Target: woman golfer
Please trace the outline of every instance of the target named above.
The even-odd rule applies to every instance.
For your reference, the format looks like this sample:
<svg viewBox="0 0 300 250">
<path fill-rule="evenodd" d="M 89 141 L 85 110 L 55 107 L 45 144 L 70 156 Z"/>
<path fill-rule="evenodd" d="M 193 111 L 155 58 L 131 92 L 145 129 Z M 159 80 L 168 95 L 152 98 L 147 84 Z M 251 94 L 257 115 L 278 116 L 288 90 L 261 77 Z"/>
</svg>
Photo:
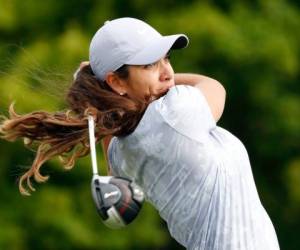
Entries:
<svg viewBox="0 0 300 250">
<path fill-rule="evenodd" d="M 169 60 L 170 50 L 185 48 L 189 40 L 184 34 L 163 36 L 145 22 L 132 18 L 121 18 L 106 22 L 97 32 L 90 43 L 89 64 L 82 64 L 68 93 L 67 99 L 72 112 L 60 112 L 53 114 L 41 111 L 19 116 L 10 107 L 10 117 L 1 125 L 1 132 L 4 138 L 12 140 L 22 137 L 27 145 L 38 144 L 37 154 L 32 166 L 20 179 L 19 185 L 20 191 L 24 194 L 29 193 L 23 185 L 25 180 L 28 187 L 33 190 L 30 180 L 32 176 L 38 182 L 46 181 L 47 177 L 40 174 L 39 169 L 44 162 L 55 156 L 61 156 L 66 166 L 71 168 L 77 158 L 89 153 L 87 115 L 92 113 L 96 122 L 96 136 L 98 141 L 103 138 L 109 164 L 112 174 L 134 180 L 144 190 L 146 199 L 156 207 L 163 219 L 167 222 L 170 233 L 177 241 L 188 249 L 199 250 L 279 250 L 277 238 L 271 221 L 260 201 L 255 185 L 247 152 L 241 141 L 227 131 L 215 125 L 222 115 L 225 99 L 225 90 L 219 82 L 210 78 L 195 74 L 175 74 Z"/>
</svg>

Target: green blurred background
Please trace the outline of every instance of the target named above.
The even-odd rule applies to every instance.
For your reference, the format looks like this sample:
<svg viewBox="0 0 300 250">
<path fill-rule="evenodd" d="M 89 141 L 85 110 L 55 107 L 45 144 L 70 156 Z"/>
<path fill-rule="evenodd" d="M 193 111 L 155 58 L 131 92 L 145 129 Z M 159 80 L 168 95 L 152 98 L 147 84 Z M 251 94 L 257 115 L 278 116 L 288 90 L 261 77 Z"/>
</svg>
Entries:
<svg viewBox="0 0 300 250">
<path fill-rule="evenodd" d="M 75 0 L 56 1 L 52 0 L 0 0 L 0 113 L 6 115 L 8 105 L 14 100 L 17 112 L 22 113 L 40 109 L 51 111 L 65 108 L 64 93 L 72 78 L 72 74 L 82 60 L 87 60 L 89 42 L 92 36 L 105 20 L 126 16 L 141 18 L 148 22 L 163 34 L 186 33 L 190 38 L 190 45 L 187 49 L 173 53 L 171 59 L 176 72 L 196 72 L 210 76 L 222 82 L 227 91 L 227 103 L 220 124 L 240 138 L 248 149 L 255 179 L 260 197 L 274 224 L 282 250 L 300 250 L 300 106 L 299 89 L 300 23 L 299 1 L 267 0 L 226 0 L 204 1 L 166 0 L 157 1 L 135 0 L 113 0 L 109 1 Z M 146 204 L 135 222 L 123 230 L 110 230 L 103 225 L 98 217 L 90 195 L 91 170 L 89 157 L 80 160 L 71 172 L 62 170 L 57 160 L 53 160 L 45 165 L 43 173 L 52 175 L 46 184 L 36 184 L 37 191 L 30 197 L 23 197 L 18 193 L 17 179 L 32 162 L 34 154 L 23 147 L 22 142 L 10 143 L 0 140 L 0 246 L 0 250 L 60 249 L 184 249 L 170 237 L 165 224 L 151 205 Z M 98 157 L 104 171 L 101 148 Z"/>
</svg>

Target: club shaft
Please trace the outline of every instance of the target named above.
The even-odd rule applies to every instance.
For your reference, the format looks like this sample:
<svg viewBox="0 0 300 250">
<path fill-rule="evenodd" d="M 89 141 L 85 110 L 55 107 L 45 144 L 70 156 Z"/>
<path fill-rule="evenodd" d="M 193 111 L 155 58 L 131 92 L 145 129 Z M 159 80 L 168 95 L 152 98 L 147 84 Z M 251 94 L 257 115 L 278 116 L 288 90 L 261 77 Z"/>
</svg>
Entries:
<svg viewBox="0 0 300 250">
<path fill-rule="evenodd" d="M 94 124 L 94 120 L 92 116 L 88 116 L 89 132 L 89 139 L 90 145 L 91 157 L 93 173 L 94 175 L 97 174 L 98 174 L 98 169 L 97 165 L 96 152 L 95 131 Z"/>
</svg>

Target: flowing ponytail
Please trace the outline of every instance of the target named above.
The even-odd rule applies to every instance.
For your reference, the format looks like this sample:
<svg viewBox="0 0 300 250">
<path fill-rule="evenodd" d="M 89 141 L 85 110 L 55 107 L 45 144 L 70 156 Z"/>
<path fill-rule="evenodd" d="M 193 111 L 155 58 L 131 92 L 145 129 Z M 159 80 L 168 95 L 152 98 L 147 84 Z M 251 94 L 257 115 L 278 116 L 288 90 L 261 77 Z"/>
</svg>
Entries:
<svg viewBox="0 0 300 250">
<path fill-rule="evenodd" d="M 74 165 L 77 159 L 88 154 L 89 150 L 87 114 L 93 115 L 96 122 L 96 139 L 98 143 L 105 135 L 125 136 L 133 132 L 140 120 L 148 103 L 138 103 L 125 96 L 121 96 L 113 92 L 112 90 L 105 82 L 97 80 L 92 71 L 90 66 L 86 64 L 78 73 L 76 78 L 68 91 L 66 99 L 71 109 L 63 112 L 50 113 L 42 111 L 37 111 L 23 115 L 17 115 L 12 104 L 9 109 L 9 117 L 4 119 L 1 123 L 0 128 L 1 138 L 10 141 L 14 141 L 20 138 L 23 138 L 25 146 L 36 149 L 36 155 L 31 168 L 20 177 L 19 182 L 19 189 L 22 195 L 30 195 L 29 190 L 24 187 L 24 180 L 31 191 L 36 191 L 31 183 L 32 176 L 36 182 L 44 182 L 49 178 L 40 174 L 40 168 L 45 162 L 58 155 L 65 169 L 71 169 Z M 128 78 L 128 70 L 126 65 L 116 71 L 120 78 Z"/>
</svg>

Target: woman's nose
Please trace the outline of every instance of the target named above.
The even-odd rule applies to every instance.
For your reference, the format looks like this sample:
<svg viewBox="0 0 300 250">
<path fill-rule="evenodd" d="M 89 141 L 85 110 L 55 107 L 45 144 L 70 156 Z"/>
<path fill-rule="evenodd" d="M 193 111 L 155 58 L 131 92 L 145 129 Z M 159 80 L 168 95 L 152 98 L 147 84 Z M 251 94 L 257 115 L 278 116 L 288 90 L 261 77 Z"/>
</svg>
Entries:
<svg viewBox="0 0 300 250">
<path fill-rule="evenodd" d="M 171 71 L 170 67 L 171 69 L 169 62 L 165 62 L 163 59 L 160 63 L 160 81 L 167 81 L 171 79 Z"/>
</svg>

